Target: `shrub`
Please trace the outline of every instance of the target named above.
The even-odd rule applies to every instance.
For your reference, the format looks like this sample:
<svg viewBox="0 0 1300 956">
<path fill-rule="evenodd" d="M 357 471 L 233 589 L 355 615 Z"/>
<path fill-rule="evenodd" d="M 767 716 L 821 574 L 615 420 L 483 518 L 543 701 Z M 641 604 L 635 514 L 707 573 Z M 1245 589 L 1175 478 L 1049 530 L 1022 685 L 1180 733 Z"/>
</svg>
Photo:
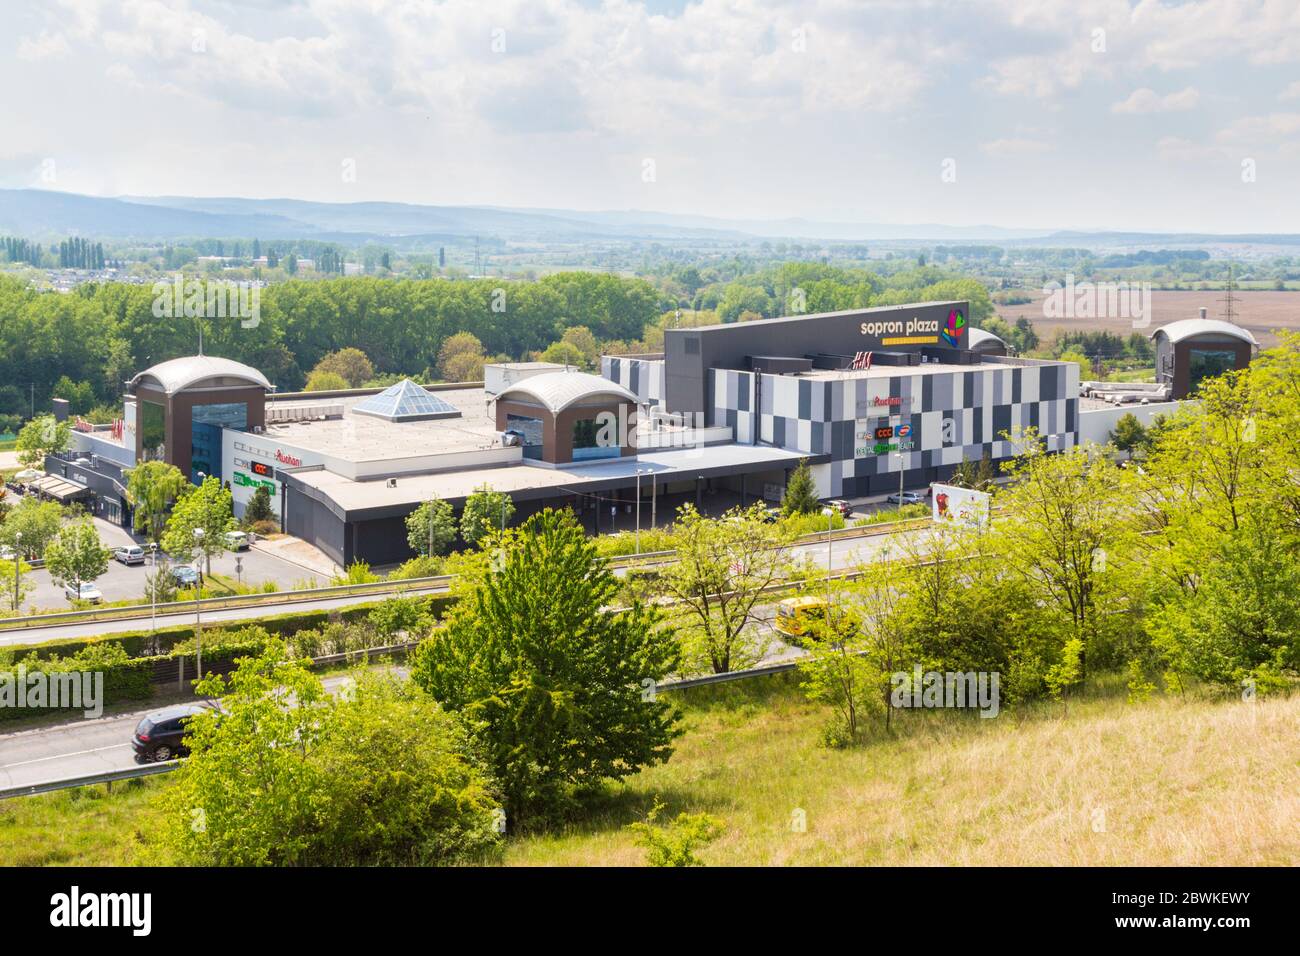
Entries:
<svg viewBox="0 0 1300 956">
<path fill-rule="evenodd" d="M 391 681 L 360 673 L 354 694 L 342 698 L 326 695 L 318 678 L 287 657 L 285 646 L 273 642 L 260 657 L 244 661 L 228 680 L 213 676 L 199 683 L 202 693 L 221 697 L 224 713 L 219 721 L 205 713 L 190 724 L 191 757 L 175 772 L 175 783 L 165 792 L 157 840 L 145 849 L 146 861 L 201 866 L 373 866 L 450 864 L 489 861 L 499 849 L 498 804 L 489 777 L 475 757 L 460 723 L 426 697 Z M 203 826 L 194 826 L 196 807 L 201 809 Z"/>
</svg>

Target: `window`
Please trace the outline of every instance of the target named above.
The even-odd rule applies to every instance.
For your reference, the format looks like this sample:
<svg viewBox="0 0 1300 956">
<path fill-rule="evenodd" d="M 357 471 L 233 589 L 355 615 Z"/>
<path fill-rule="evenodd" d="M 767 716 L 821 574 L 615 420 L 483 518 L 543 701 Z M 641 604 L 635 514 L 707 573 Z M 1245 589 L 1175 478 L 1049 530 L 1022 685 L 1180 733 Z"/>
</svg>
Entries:
<svg viewBox="0 0 1300 956">
<path fill-rule="evenodd" d="M 166 417 L 164 406 L 156 403 L 140 400 L 138 404 L 139 424 L 141 434 L 142 461 L 165 459 Z"/>
<path fill-rule="evenodd" d="M 1196 391 L 1204 379 L 1216 377 L 1235 368 L 1236 362 L 1236 353 L 1231 350 L 1202 349 L 1192 348 L 1189 352 L 1189 391 Z"/>
</svg>

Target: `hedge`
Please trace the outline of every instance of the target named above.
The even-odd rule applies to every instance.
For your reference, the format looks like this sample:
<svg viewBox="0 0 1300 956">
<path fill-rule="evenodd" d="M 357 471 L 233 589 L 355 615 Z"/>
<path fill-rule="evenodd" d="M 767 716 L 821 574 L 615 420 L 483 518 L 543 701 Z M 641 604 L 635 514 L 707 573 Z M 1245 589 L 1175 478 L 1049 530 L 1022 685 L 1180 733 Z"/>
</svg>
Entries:
<svg viewBox="0 0 1300 956">
<path fill-rule="evenodd" d="M 32 654 L 43 661 L 55 656 L 71 656 L 93 647 L 107 643 L 120 644 L 131 658 L 146 658 L 154 640 L 164 655 L 176 645 L 192 638 L 196 632 L 193 624 L 157 630 L 154 634 L 145 630 L 78 638 L 69 638 L 37 644 L 23 644 L 0 647 L 0 662 L 7 658 L 15 661 Z M 288 636 L 299 630 L 320 626 L 332 620 L 350 621 L 366 617 L 381 601 L 353 605 L 340 609 L 289 613 L 263 618 L 249 618 L 203 625 L 205 632 L 258 625 L 272 634 Z M 440 619 L 454 599 L 448 594 L 414 595 L 416 600 L 424 602 L 430 615 Z"/>
<path fill-rule="evenodd" d="M 123 701 L 149 699 L 153 692 L 153 661 L 147 658 L 129 658 L 121 645 L 105 643 L 83 649 L 80 653 L 67 657 L 42 660 L 29 659 L 0 669 L 0 674 L 10 675 L 10 680 L 16 680 L 18 666 L 24 667 L 24 678 L 29 680 L 32 674 L 56 674 L 74 672 L 94 672 L 103 674 L 102 698 L 99 703 L 104 706 Z M 82 706 L 71 708 L 0 706 L 0 721 L 54 713 L 82 714 L 89 707 L 84 700 Z"/>
</svg>

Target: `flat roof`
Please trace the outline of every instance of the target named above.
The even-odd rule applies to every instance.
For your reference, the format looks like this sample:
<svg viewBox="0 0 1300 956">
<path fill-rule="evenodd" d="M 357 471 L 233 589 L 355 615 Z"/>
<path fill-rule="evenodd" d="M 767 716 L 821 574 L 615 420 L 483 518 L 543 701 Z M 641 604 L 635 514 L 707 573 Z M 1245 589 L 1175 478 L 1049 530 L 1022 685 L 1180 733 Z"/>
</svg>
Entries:
<svg viewBox="0 0 1300 956">
<path fill-rule="evenodd" d="M 762 445 L 723 444 L 714 446 L 650 450 L 637 456 L 555 468 L 526 464 L 399 476 L 393 488 L 383 479 L 356 481 L 323 469 L 286 471 L 282 473 L 291 486 L 299 485 L 319 492 L 341 510 L 349 513 L 388 509 L 407 509 L 433 497 L 453 501 L 464 499 L 486 483 L 494 489 L 524 499 L 555 497 L 617 485 L 633 480 L 639 467 L 643 471 L 642 480 L 676 481 L 723 473 L 771 470 L 793 466 L 803 459 L 818 462 L 825 457 Z"/>
<path fill-rule="evenodd" d="M 367 395 L 295 400 L 294 406 L 343 406 L 343 417 L 307 422 L 267 423 L 265 436 L 306 450 L 352 462 L 387 460 L 471 451 L 502 447 L 493 412 L 489 412 L 488 395 L 482 387 L 440 390 L 432 393 L 461 411 L 461 417 L 397 422 L 352 412 L 353 406 L 373 396 Z"/>
</svg>

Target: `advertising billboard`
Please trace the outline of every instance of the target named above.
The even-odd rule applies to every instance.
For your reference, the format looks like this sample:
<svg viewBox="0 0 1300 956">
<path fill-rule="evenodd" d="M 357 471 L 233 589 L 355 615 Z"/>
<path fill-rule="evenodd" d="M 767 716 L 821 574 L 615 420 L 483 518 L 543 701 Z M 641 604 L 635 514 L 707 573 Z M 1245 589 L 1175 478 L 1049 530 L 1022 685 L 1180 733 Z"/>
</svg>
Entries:
<svg viewBox="0 0 1300 956">
<path fill-rule="evenodd" d="M 942 524 L 981 528 L 986 527 L 989 519 L 991 498 L 990 494 L 956 486 L 935 483 L 932 487 L 932 516 L 936 524 Z"/>
</svg>

